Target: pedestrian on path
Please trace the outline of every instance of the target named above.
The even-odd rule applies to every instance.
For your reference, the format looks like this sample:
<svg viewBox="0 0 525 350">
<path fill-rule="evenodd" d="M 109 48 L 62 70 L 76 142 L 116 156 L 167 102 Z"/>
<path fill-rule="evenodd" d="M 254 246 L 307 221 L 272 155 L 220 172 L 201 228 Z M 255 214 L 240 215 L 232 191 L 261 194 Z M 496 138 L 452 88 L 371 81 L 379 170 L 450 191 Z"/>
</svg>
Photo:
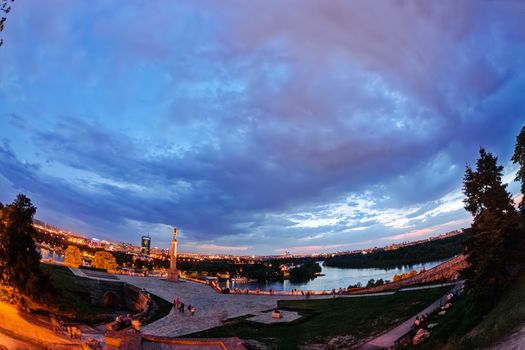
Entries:
<svg viewBox="0 0 525 350">
<path fill-rule="evenodd" d="M 173 308 L 178 311 L 180 311 L 180 303 L 181 303 L 179 298 L 177 297 L 178 298 L 174 299 L 173 304 Z"/>
</svg>

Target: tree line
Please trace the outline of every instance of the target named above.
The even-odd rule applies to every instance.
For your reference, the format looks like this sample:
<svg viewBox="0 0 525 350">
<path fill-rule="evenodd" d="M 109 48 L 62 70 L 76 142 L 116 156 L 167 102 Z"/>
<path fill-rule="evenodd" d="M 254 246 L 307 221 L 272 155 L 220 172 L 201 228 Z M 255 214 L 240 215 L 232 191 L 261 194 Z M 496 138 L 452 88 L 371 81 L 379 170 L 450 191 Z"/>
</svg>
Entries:
<svg viewBox="0 0 525 350">
<path fill-rule="evenodd" d="M 469 238 L 469 233 L 464 234 L 459 234 L 441 239 L 438 239 L 400 248 L 393 250 L 379 250 L 365 254 L 358 253 L 338 255 L 326 258 L 324 264 L 326 266 L 344 268 L 385 268 L 409 265 L 431 261 L 443 260 L 462 253 L 465 243 Z"/>
<path fill-rule="evenodd" d="M 498 158 L 483 148 L 479 148 L 479 156 L 474 167 L 467 165 L 463 181 L 463 191 L 465 195 L 465 209 L 473 215 L 473 222 L 471 227 L 466 230 L 472 237 L 466 242 L 465 252 L 469 266 L 465 273 L 467 278 L 466 289 L 473 302 L 482 310 L 487 310 L 496 302 L 501 294 L 517 275 L 523 266 L 523 250 L 525 242 L 525 204 L 523 200 L 516 206 L 511 194 L 507 190 L 507 186 L 502 180 L 504 167 L 498 164 Z M 525 125 L 517 136 L 514 152 L 511 161 L 519 167 L 514 181 L 521 182 L 521 195 L 525 194 Z"/>
</svg>

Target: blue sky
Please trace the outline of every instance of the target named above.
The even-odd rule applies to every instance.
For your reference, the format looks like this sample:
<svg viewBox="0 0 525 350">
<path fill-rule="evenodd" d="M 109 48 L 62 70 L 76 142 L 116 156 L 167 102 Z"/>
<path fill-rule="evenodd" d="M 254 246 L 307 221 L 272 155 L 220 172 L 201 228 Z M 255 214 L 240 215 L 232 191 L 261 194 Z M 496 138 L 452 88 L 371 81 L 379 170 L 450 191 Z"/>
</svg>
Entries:
<svg viewBox="0 0 525 350">
<path fill-rule="evenodd" d="M 181 250 L 209 253 L 270 254 L 347 250 L 427 237 L 470 225 L 470 218 L 462 207 L 461 185 L 465 164 L 474 162 L 480 145 L 497 155 L 506 168 L 506 181 L 512 181 L 514 168 L 509 163 L 516 135 L 525 121 L 525 3 L 516 1 L 445 1 L 435 2 L 405 1 L 374 2 L 324 1 L 161 1 L 32 1 L 15 1 L 2 34 L 5 43 L 0 49 L 0 202 L 10 202 L 19 191 L 28 194 L 38 207 L 37 218 L 90 236 L 139 244 L 140 235 L 150 232 L 153 245 L 167 247 L 172 225 L 179 226 Z M 517 194 L 517 185 L 508 188 Z"/>
</svg>

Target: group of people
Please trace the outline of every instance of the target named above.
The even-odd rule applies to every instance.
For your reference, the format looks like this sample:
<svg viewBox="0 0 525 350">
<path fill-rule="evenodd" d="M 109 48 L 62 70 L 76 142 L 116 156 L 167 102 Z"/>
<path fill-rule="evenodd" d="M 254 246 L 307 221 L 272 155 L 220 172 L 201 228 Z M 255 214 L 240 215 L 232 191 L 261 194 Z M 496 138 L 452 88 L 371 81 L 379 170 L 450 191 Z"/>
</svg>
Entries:
<svg viewBox="0 0 525 350">
<path fill-rule="evenodd" d="M 187 306 L 177 297 L 173 302 L 173 306 L 175 310 L 176 310 L 180 313 L 184 313 L 186 309 L 191 316 L 194 316 L 196 310 L 195 306 L 194 306 L 190 304 Z"/>
<path fill-rule="evenodd" d="M 231 289 L 227 287 L 219 287 L 215 281 L 213 281 L 209 284 L 219 292 L 223 294 L 238 294 L 275 295 L 277 290 L 273 289 L 270 289 L 266 291 L 262 291 L 259 287 L 253 290 L 246 288 L 245 289 L 237 288 Z M 305 291 L 293 288 L 289 291 L 278 291 L 278 295 L 286 295 L 297 296 L 299 295 L 308 297 L 314 295 L 325 295 L 340 296 L 349 294 L 346 288 L 333 289 L 330 291 L 315 292 L 310 290 Z"/>
<path fill-rule="evenodd" d="M 426 328 L 427 323 L 428 319 L 428 314 L 426 313 L 417 316 L 412 327 L 416 331 L 421 328 Z"/>
<path fill-rule="evenodd" d="M 336 295 L 341 296 L 345 293 L 345 289 L 344 291 L 343 288 L 340 288 L 337 290 L 334 288 L 331 293 L 334 298 Z"/>
<path fill-rule="evenodd" d="M 128 313 L 127 315 L 117 315 L 116 319 L 115 320 L 119 326 L 120 330 L 122 328 L 124 328 L 130 325 L 133 319 L 132 315 Z"/>
<path fill-rule="evenodd" d="M 441 310 L 438 313 L 439 316 L 442 316 L 446 314 L 448 310 L 448 309 L 452 307 L 452 302 L 456 295 L 455 293 L 449 292 L 446 297 L 446 302 L 445 304 L 441 306 Z"/>
<path fill-rule="evenodd" d="M 51 317 L 51 324 L 54 332 L 63 331 L 67 332 L 68 336 L 71 338 L 76 339 L 80 339 L 81 337 L 81 329 L 76 326 L 70 325 L 66 325 L 59 315 L 57 318 L 53 314 Z"/>
<path fill-rule="evenodd" d="M 430 336 L 430 330 L 438 324 L 436 323 L 429 323 L 429 317 L 427 313 L 417 316 L 411 328 L 410 337 L 413 345 L 417 345 L 421 343 Z M 455 293 L 449 292 L 446 296 L 446 303 L 440 307 L 440 309 L 436 315 L 441 316 L 446 313 L 448 309 L 452 307 L 452 302 L 456 295 Z"/>
</svg>

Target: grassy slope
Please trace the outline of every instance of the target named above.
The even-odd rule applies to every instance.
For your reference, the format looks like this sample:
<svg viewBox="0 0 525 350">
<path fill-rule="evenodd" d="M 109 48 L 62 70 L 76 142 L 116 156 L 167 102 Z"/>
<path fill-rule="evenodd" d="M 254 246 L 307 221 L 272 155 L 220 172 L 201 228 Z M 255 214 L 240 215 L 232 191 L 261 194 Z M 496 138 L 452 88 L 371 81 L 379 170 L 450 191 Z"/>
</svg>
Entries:
<svg viewBox="0 0 525 350">
<path fill-rule="evenodd" d="M 89 322 L 101 322 L 107 318 L 103 315 L 113 314 L 112 310 L 104 307 L 94 306 L 90 304 L 90 300 L 89 291 L 75 283 L 75 275 L 66 267 L 58 265 L 52 265 L 41 263 L 41 269 L 47 272 L 51 275 L 53 286 L 60 291 L 62 295 L 57 300 L 60 310 L 66 313 L 73 313 L 79 316 L 78 320 Z"/>
<path fill-rule="evenodd" d="M 54 287 L 61 291 L 62 295 L 59 299 L 59 306 L 61 310 L 67 313 L 73 313 L 77 315 L 82 315 L 77 320 L 91 323 L 104 322 L 113 318 L 114 311 L 108 308 L 99 306 L 94 306 L 90 304 L 90 300 L 89 291 L 75 283 L 76 276 L 66 267 L 58 265 L 41 264 L 41 269 L 51 274 L 52 279 L 52 283 Z M 157 308 L 145 324 L 153 322 L 167 315 L 172 308 L 172 304 L 155 295 L 151 294 L 153 301 L 157 304 Z M 108 315 L 112 316 L 108 318 Z"/>
<path fill-rule="evenodd" d="M 416 314 L 445 293 L 448 287 L 417 291 L 401 292 L 388 296 L 367 297 L 361 298 L 342 298 L 318 300 L 294 301 L 280 301 L 278 307 L 298 311 L 305 317 L 289 324 L 277 325 L 264 325 L 240 319 L 233 320 L 222 326 L 206 331 L 193 334 L 190 337 L 222 337 L 235 336 L 245 339 L 254 339 L 280 349 L 296 349 L 301 344 L 323 343 L 329 338 L 344 335 L 351 335 L 359 339 L 363 339 L 382 332 Z"/>
<path fill-rule="evenodd" d="M 422 346 L 421 349 L 436 349 L 440 348 L 449 349 L 465 349 L 484 348 L 495 344 L 518 327 L 525 323 L 525 269 L 517 279 L 506 291 L 492 310 L 484 317 L 480 314 L 468 304 L 466 297 L 462 297 L 456 304 L 454 310 L 443 318 L 435 321 L 441 324 L 433 331 L 431 339 Z"/>
</svg>

